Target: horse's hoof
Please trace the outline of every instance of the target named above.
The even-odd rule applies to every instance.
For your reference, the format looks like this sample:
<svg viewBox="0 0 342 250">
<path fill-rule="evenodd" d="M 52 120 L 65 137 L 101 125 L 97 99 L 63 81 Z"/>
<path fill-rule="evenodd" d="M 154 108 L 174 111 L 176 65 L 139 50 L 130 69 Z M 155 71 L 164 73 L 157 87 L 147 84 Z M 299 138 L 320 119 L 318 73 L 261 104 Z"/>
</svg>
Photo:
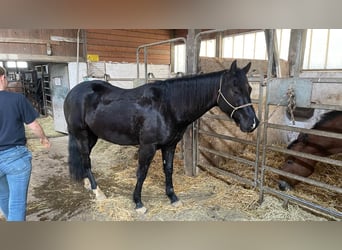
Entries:
<svg viewBox="0 0 342 250">
<path fill-rule="evenodd" d="M 105 195 L 99 187 L 96 187 L 98 188 L 92 190 L 96 197 L 96 200 L 101 201 L 106 199 L 107 197 Z"/>
<path fill-rule="evenodd" d="M 177 201 L 176 201 L 172 203 L 171 202 L 172 206 L 177 207 L 179 207 L 183 205 L 183 202 L 179 200 Z"/>
<path fill-rule="evenodd" d="M 90 182 L 88 178 L 84 178 L 83 180 L 84 184 L 84 188 L 88 189 L 86 190 L 91 190 L 91 186 Z"/>
<path fill-rule="evenodd" d="M 145 214 L 147 211 L 146 207 L 142 206 L 144 207 L 137 208 L 135 209 L 137 213 L 141 214 Z"/>
</svg>

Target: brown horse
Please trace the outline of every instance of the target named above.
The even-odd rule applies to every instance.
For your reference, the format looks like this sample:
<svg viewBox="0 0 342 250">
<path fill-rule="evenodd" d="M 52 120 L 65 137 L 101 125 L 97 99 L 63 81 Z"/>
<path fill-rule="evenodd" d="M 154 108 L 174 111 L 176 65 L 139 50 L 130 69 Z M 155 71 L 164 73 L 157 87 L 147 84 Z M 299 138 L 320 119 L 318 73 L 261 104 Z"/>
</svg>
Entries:
<svg viewBox="0 0 342 250">
<path fill-rule="evenodd" d="M 319 156 L 328 156 L 336 154 L 342 152 L 342 139 L 335 138 L 315 135 L 309 134 L 300 133 L 296 140 L 289 144 L 287 148 L 292 150 L 311 154 Z M 307 177 L 311 175 L 314 171 L 315 160 L 313 160 L 295 156 L 289 156 L 284 163 L 280 169 L 289 173 L 295 174 L 303 177 Z M 342 111 L 332 111 L 323 115 L 322 118 L 311 128 L 314 129 L 338 133 L 342 133 Z M 293 188 L 299 181 L 280 176 L 279 187 L 281 190 L 285 190 Z"/>
</svg>

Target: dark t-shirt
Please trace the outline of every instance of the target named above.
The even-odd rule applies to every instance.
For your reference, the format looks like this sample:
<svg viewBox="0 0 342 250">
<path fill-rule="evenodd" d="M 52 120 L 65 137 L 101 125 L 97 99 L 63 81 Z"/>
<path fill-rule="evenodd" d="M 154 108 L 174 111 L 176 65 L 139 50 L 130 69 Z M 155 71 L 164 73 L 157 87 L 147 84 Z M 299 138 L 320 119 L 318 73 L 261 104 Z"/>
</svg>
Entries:
<svg viewBox="0 0 342 250">
<path fill-rule="evenodd" d="M 0 150 L 4 150 L 13 147 L 13 146 L 24 145 L 26 144 L 25 130 L 24 123 L 28 124 L 34 121 L 39 115 L 37 111 L 33 107 L 29 101 L 22 94 L 4 91 L 0 91 Z"/>
</svg>

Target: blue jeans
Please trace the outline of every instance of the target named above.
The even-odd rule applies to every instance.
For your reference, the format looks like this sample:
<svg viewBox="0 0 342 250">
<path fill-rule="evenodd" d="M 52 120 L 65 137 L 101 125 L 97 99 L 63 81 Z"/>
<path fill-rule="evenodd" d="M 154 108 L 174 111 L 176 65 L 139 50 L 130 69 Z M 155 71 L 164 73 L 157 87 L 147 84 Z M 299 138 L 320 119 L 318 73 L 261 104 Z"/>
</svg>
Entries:
<svg viewBox="0 0 342 250">
<path fill-rule="evenodd" d="M 30 151 L 24 146 L 16 146 L 9 149 L 4 150 L 0 151 L 0 208 L 5 217 L 7 221 L 25 221 L 26 216 L 27 194 L 31 173 L 32 165 L 31 166 L 32 155 Z"/>
</svg>

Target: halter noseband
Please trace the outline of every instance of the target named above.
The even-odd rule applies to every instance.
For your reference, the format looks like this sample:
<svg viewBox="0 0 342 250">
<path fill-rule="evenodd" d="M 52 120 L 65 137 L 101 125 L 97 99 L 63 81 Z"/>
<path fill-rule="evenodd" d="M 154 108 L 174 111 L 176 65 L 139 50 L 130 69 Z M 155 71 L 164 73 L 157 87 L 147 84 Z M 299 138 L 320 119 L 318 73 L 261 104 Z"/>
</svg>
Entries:
<svg viewBox="0 0 342 250">
<path fill-rule="evenodd" d="M 220 96 L 221 96 L 224 101 L 233 109 L 232 113 L 230 115 L 231 118 L 233 118 L 233 114 L 239 109 L 249 106 L 253 105 L 251 104 L 253 103 L 248 103 L 241 105 L 237 107 L 234 106 L 226 99 L 221 90 L 222 86 L 223 77 L 225 73 L 223 73 L 220 79 L 220 84 L 218 92 L 217 100 L 217 104 L 218 104 Z"/>
</svg>

